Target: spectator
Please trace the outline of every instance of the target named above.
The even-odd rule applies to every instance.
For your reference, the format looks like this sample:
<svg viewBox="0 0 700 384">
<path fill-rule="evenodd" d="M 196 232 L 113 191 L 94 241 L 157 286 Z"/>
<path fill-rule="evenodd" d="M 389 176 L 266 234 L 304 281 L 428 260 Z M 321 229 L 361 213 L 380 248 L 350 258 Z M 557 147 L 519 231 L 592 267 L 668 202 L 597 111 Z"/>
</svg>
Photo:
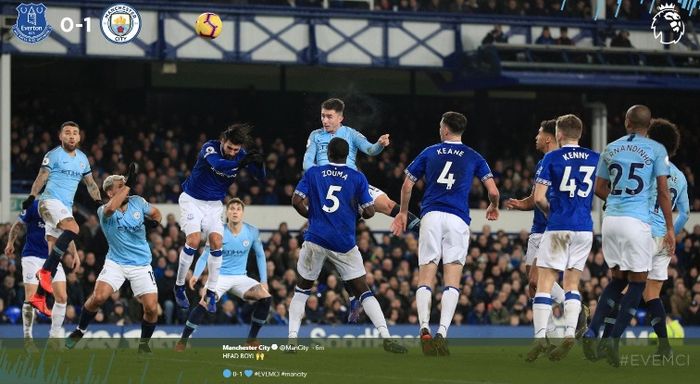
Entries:
<svg viewBox="0 0 700 384">
<path fill-rule="evenodd" d="M 507 43 L 508 37 L 503 33 L 501 25 L 495 25 L 493 30 L 492 30 L 484 37 L 482 41 L 482 45 L 497 43 Z"/>
<path fill-rule="evenodd" d="M 568 28 L 566 27 L 561 27 L 560 30 L 560 34 L 559 38 L 556 39 L 556 44 L 559 45 L 573 46 L 575 45 L 573 41 L 568 35 Z"/>
<path fill-rule="evenodd" d="M 542 45 L 553 45 L 557 42 L 551 37 L 551 33 L 549 27 L 545 26 L 542 30 L 541 35 L 536 39 L 535 44 Z"/>
<path fill-rule="evenodd" d="M 629 38 L 630 35 L 628 31 L 624 30 L 620 30 L 611 40 L 610 43 L 610 47 L 633 48 L 633 46 Z"/>
<path fill-rule="evenodd" d="M 499 300 L 494 300 L 492 303 L 492 307 L 489 312 L 489 320 L 490 324 L 495 325 L 505 325 L 509 324 L 510 320 L 510 315 L 506 308 L 504 308 L 502 302 Z"/>
</svg>

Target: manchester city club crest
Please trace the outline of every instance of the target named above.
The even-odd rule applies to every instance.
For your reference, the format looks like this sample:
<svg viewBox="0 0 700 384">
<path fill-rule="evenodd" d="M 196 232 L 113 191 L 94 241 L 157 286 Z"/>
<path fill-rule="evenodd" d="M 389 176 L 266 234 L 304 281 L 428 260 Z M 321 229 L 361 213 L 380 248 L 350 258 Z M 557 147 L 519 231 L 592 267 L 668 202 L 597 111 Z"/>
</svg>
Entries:
<svg viewBox="0 0 700 384">
<path fill-rule="evenodd" d="M 47 23 L 46 16 L 47 7 L 42 4 L 28 3 L 29 4 L 21 3 L 17 8 L 18 14 L 16 24 L 11 28 L 16 37 L 26 43 L 35 44 L 46 38 L 52 32 L 52 27 Z"/>
<path fill-rule="evenodd" d="M 137 211 L 136 210 L 133 214 L 133 218 L 137 220 L 139 220 L 141 216 L 141 212 Z"/>
<path fill-rule="evenodd" d="M 250 243 L 248 240 L 244 240 L 243 242 L 243 246 L 246 247 L 247 247 L 251 244 Z"/>
<path fill-rule="evenodd" d="M 103 14 L 101 20 L 101 29 L 105 37 L 113 43 L 121 44 L 128 43 L 137 36 L 140 31 L 141 25 L 140 15 L 136 9 L 126 4 L 114 4 L 106 9 Z"/>
</svg>

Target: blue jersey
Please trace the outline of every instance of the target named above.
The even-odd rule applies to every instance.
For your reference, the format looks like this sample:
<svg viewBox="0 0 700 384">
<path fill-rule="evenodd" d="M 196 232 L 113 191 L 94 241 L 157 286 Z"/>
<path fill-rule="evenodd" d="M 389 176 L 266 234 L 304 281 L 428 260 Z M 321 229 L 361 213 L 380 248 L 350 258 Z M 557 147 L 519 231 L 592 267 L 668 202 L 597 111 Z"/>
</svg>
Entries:
<svg viewBox="0 0 700 384">
<path fill-rule="evenodd" d="M 58 146 L 46 154 L 43 159 L 41 166 L 49 171 L 49 175 L 45 189 L 39 200 L 56 199 L 60 201 L 68 208 L 72 208 L 74 198 L 78 185 L 84 176 L 91 174 L 90 164 L 85 154 L 81 150 L 76 149 L 73 157 L 60 146 Z"/>
<path fill-rule="evenodd" d="M 574 145 L 566 145 L 561 148 L 550 152 L 545 155 L 536 174 L 536 182 L 549 186 L 548 195 L 550 211 L 547 223 L 547 230 L 586 231 L 593 231 L 593 224 L 591 210 L 594 193 L 594 185 L 599 154 L 592 150 Z"/>
<path fill-rule="evenodd" d="M 670 175 L 668 179 L 668 186 L 670 193 L 672 208 L 677 207 L 679 213 L 674 223 L 674 231 L 676 235 L 682 230 L 688 220 L 690 211 L 687 187 L 687 181 L 684 175 L 672 162 L 670 165 Z M 653 207 L 651 214 L 652 220 L 652 235 L 655 237 L 663 237 L 666 233 L 666 225 L 663 213 L 657 201 L 656 182 L 653 189 L 652 199 L 651 203 Z"/>
<path fill-rule="evenodd" d="M 225 229 L 223 238 L 222 263 L 220 271 L 220 275 L 247 275 L 247 261 L 251 248 L 255 251 L 257 266 L 259 271 L 261 283 L 267 282 L 266 258 L 262 243 L 259 237 L 259 230 L 255 227 L 247 223 L 243 223 L 241 230 L 237 235 L 233 233 L 227 225 Z M 210 254 L 210 250 L 207 245 L 204 252 L 197 262 L 193 275 L 198 278 L 201 274 L 207 264 L 207 260 Z"/>
<path fill-rule="evenodd" d="M 224 157 L 221 141 L 215 140 L 210 140 L 203 145 L 198 155 L 196 163 L 189 176 L 182 185 L 183 191 L 194 198 L 199 200 L 210 201 L 220 201 L 224 199 L 230 186 L 233 182 L 239 171 L 239 163 L 246 155 L 246 151 L 242 148 L 233 159 L 229 160 Z M 261 179 L 265 177 L 265 171 L 255 165 L 251 164 L 245 167 L 252 172 L 257 178 Z"/>
<path fill-rule="evenodd" d="M 144 215 L 150 214 L 151 206 L 146 200 L 139 196 L 128 196 L 127 210 L 123 212 L 119 208 L 109 217 L 104 216 L 104 205 L 98 208 L 97 212 L 101 226 L 108 243 L 109 247 L 106 258 L 120 265 L 135 266 L 141 266 L 150 265 L 152 257 L 150 248 L 146 238 L 146 230 L 144 224 Z"/>
<path fill-rule="evenodd" d="M 349 145 L 349 153 L 346 161 L 346 165 L 353 169 L 357 169 L 356 164 L 357 151 L 359 150 L 370 156 L 374 156 L 382 152 L 383 148 L 379 143 L 371 144 L 364 135 L 352 128 L 345 126 L 340 126 L 335 133 L 327 133 L 323 127 L 313 131 L 308 138 L 306 151 L 304 157 L 303 166 L 304 172 L 315 165 L 325 165 L 329 163 L 327 152 L 327 147 L 330 140 L 336 137 L 344 139 Z"/>
<path fill-rule="evenodd" d="M 493 176 L 487 163 L 481 155 L 469 147 L 459 142 L 450 142 L 447 141 L 428 147 L 421 152 L 406 169 L 405 174 L 414 182 L 425 176 L 426 187 L 421 206 L 421 217 L 427 213 L 433 211 L 445 212 L 453 214 L 461 218 L 466 224 L 470 224 L 468 198 L 473 179 L 476 175 L 482 182 Z"/>
<path fill-rule="evenodd" d="M 304 239 L 333 251 L 344 253 L 352 249 L 356 244 L 355 235 L 356 231 L 357 207 L 364 208 L 374 203 L 368 191 L 368 183 L 366 177 L 361 173 L 343 164 L 330 164 L 312 167 L 306 171 L 296 188 L 295 193 L 303 198 L 308 198 L 309 210 L 309 228 L 305 234 Z"/>
<path fill-rule="evenodd" d="M 45 238 L 45 224 L 38 211 L 38 201 L 35 200 L 31 206 L 27 210 L 23 210 L 19 216 L 19 221 L 25 225 L 26 229 L 26 237 L 24 246 L 21 255 L 22 257 L 27 256 L 32 256 L 46 259 L 48 256 L 48 245 Z"/>
<path fill-rule="evenodd" d="M 541 210 L 535 206 L 534 211 L 533 218 L 533 222 L 531 230 L 531 233 L 540 233 L 538 234 L 544 233 L 547 226 L 547 218 Z M 535 167 L 536 171 L 539 170 L 543 160 L 540 160 Z M 533 179 L 533 182 L 536 183 L 536 175 Z"/>
<path fill-rule="evenodd" d="M 597 176 L 610 182 L 610 193 L 607 198 L 605 216 L 622 216 L 636 218 L 646 223 L 651 224 L 650 210 L 654 207 L 651 203 L 656 177 L 669 175 L 670 170 L 667 152 L 663 145 L 651 139 L 635 134 L 629 134 L 607 145 L 600 158 L 597 170 Z"/>
</svg>

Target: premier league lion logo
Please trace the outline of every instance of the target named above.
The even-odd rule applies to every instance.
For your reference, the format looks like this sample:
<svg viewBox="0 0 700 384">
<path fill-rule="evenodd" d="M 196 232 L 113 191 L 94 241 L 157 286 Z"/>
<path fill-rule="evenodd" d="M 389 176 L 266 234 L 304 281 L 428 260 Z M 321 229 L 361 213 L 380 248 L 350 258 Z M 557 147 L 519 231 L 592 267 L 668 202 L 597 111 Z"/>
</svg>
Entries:
<svg viewBox="0 0 700 384">
<path fill-rule="evenodd" d="M 671 4 L 663 4 L 659 7 L 659 11 L 653 18 L 651 28 L 653 31 L 654 37 L 662 44 L 667 45 L 679 43 L 685 31 L 685 26 L 679 13 L 675 9 L 675 5 Z"/>
<path fill-rule="evenodd" d="M 28 3 L 30 4 L 21 3 L 16 9 L 18 13 L 16 24 L 11 28 L 17 38 L 27 43 L 34 44 L 39 42 L 47 37 L 52 32 L 52 27 L 47 23 L 46 16 L 47 7 L 42 4 Z"/>
</svg>

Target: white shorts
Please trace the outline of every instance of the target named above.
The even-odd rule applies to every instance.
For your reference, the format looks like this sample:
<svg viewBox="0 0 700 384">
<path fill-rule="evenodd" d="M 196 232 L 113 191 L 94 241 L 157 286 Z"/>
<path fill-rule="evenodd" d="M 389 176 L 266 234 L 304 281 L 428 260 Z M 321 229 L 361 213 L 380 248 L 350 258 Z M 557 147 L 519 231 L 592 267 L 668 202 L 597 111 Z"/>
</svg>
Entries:
<svg viewBox="0 0 700 384">
<path fill-rule="evenodd" d="M 361 255 L 357 246 L 345 253 L 336 252 L 325 248 L 317 244 L 304 240 L 297 264 L 297 270 L 300 276 L 307 280 L 314 281 L 318 278 L 326 258 L 328 258 L 335 267 L 344 281 L 348 281 L 365 276 L 366 273 Z"/>
<path fill-rule="evenodd" d="M 436 211 L 432 211 L 425 214 L 421 219 L 421 224 L 419 234 L 419 265 L 426 265 L 430 263 L 439 264 L 440 260 L 445 264 L 458 262 L 464 266 L 469 249 L 470 230 L 468 225 L 459 217 L 450 213 Z"/>
<path fill-rule="evenodd" d="M 51 236 L 57 238 L 63 233 L 62 229 L 58 228 L 58 224 L 63 220 L 67 218 L 73 218 L 72 209 L 67 208 L 60 200 L 54 199 L 48 199 L 44 200 L 41 200 L 39 204 L 39 213 L 45 223 L 45 232 L 46 236 Z"/>
<path fill-rule="evenodd" d="M 180 225 L 183 232 L 188 236 L 193 233 L 201 232 L 206 237 L 211 233 L 220 233 L 223 237 L 224 229 L 224 225 L 222 217 L 224 209 L 223 205 L 221 201 L 205 201 L 196 199 L 183 192 L 179 197 L 180 217 Z"/>
<path fill-rule="evenodd" d="M 146 294 L 158 292 L 156 283 L 151 266 L 131 266 L 118 264 L 111 260 L 107 259 L 96 281 L 102 281 L 108 284 L 116 291 L 120 289 L 126 279 L 129 279 L 134 296 L 140 296 Z"/>
<path fill-rule="evenodd" d="M 220 275 L 217 284 L 216 289 L 217 301 L 226 291 L 233 290 L 234 295 L 242 299 L 244 295 L 248 290 L 261 283 L 245 275 Z"/>
<path fill-rule="evenodd" d="M 528 242 L 527 251 L 525 257 L 525 264 L 528 266 L 532 266 L 537 256 L 543 234 L 541 233 L 532 233 L 529 235 Z"/>
<path fill-rule="evenodd" d="M 670 263 L 671 258 L 668 254 L 668 250 L 664 246 L 664 237 L 655 237 L 654 240 L 656 245 L 655 252 L 652 258 L 652 263 L 651 268 L 648 274 L 647 278 L 651 280 L 664 281 L 668 280 L 668 267 Z"/>
<path fill-rule="evenodd" d="M 376 202 L 376 200 L 379 196 L 384 195 L 386 195 L 386 193 L 380 189 L 375 187 L 371 185 L 369 185 L 369 189 L 368 190 L 369 194 L 371 197 L 373 202 Z"/>
<path fill-rule="evenodd" d="M 23 256 L 21 259 L 23 278 L 23 284 L 31 284 L 38 285 L 39 281 L 36 276 L 36 273 L 42 268 L 44 263 L 47 260 L 34 256 Z M 54 282 L 66 282 L 66 276 L 62 265 L 59 263 L 56 273 L 52 280 Z"/>
<path fill-rule="evenodd" d="M 651 269 L 652 257 L 655 252 L 655 246 L 651 231 L 650 225 L 636 218 L 619 216 L 607 216 L 603 219 L 602 228 L 602 247 L 605 260 L 610 268 L 618 266 L 621 271 L 646 272 Z"/>
<path fill-rule="evenodd" d="M 539 267 L 551 268 L 559 271 L 563 271 L 569 269 L 576 269 L 582 272 L 591 250 L 593 238 L 593 233 L 588 231 L 559 231 L 546 231 L 542 236 L 536 264 Z"/>
</svg>

